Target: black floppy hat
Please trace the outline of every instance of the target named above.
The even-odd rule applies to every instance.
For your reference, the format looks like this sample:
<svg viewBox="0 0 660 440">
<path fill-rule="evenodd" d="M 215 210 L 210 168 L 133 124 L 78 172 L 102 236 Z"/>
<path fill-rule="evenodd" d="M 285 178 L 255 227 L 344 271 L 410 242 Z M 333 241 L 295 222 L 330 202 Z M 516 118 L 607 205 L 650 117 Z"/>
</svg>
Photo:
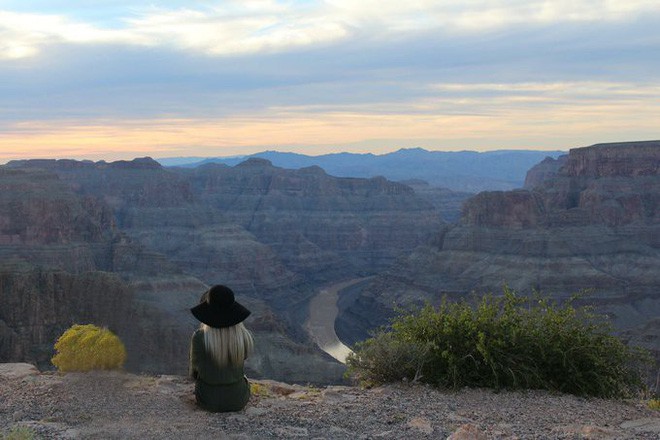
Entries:
<svg viewBox="0 0 660 440">
<path fill-rule="evenodd" d="M 228 327 L 235 325 L 243 321 L 249 316 L 251 312 L 241 304 L 235 301 L 234 293 L 231 289 L 223 285 L 215 285 L 203 294 L 200 303 L 191 309 L 192 314 L 200 321 L 209 326 L 217 328 Z"/>
</svg>

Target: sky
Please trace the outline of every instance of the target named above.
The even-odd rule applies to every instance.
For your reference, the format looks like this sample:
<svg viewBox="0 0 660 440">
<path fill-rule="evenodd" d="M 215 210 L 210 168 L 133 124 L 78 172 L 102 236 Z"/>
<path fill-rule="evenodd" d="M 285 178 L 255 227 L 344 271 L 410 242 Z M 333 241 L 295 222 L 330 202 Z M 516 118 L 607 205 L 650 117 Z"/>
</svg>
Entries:
<svg viewBox="0 0 660 440">
<path fill-rule="evenodd" d="M 66 0 L 0 0 L 0 163 L 21 158 L 129 159 L 135 157 L 228 156 L 275 150 L 315 155 L 342 151 L 383 153 L 418 146 L 430 150 L 563 149 L 606 142 L 660 139 L 660 1 L 656 0 L 325 0 L 148 1 Z"/>
</svg>

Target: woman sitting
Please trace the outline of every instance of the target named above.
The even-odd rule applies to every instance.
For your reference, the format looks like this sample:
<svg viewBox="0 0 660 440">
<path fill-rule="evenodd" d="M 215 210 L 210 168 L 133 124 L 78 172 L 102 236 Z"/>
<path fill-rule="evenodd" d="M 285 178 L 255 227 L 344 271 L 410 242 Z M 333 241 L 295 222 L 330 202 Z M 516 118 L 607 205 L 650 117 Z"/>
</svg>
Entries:
<svg viewBox="0 0 660 440">
<path fill-rule="evenodd" d="M 244 373 L 244 361 L 253 350 L 253 338 L 242 322 L 249 316 L 250 311 L 236 301 L 232 290 L 225 286 L 216 285 L 204 293 L 199 304 L 191 309 L 192 314 L 203 324 L 193 335 L 190 350 L 190 374 L 195 380 L 195 393 L 197 404 L 208 411 L 217 412 L 239 411 L 244 408 L 250 398 L 250 388 Z"/>
</svg>

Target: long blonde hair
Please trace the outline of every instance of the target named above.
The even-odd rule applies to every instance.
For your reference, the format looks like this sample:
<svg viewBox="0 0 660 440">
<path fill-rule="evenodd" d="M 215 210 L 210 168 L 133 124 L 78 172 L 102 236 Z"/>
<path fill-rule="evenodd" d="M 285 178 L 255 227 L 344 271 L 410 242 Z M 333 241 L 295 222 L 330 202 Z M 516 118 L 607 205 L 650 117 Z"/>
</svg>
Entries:
<svg viewBox="0 0 660 440">
<path fill-rule="evenodd" d="M 202 324 L 201 327 L 203 331 L 205 348 L 206 350 L 219 366 L 233 365 L 236 366 L 242 365 L 244 361 L 252 351 L 254 344 L 252 334 L 244 326 L 242 322 L 233 326 L 220 328 L 215 328 Z"/>
</svg>

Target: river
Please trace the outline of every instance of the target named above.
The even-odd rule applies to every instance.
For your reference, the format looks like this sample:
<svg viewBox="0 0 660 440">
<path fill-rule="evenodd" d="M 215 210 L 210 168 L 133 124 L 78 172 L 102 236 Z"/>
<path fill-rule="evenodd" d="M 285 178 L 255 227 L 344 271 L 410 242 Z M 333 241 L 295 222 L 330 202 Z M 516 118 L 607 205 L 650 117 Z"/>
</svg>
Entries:
<svg viewBox="0 0 660 440">
<path fill-rule="evenodd" d="M 312 339 L 322 350 L 329 354 L 340 362 L 345 364 L 348 354 L 352 352 L 349 348 L 340 341 L 335 331 L 335 323 L 338 313 L 338 309 L 337 304 L 339 291 L 368 278 L 357 278 L 336 283 L 321 289 L 317 295 L 311 300 L 309 307 L 309 316 L 305 324 L 305 328 Z"/>
</svg>

